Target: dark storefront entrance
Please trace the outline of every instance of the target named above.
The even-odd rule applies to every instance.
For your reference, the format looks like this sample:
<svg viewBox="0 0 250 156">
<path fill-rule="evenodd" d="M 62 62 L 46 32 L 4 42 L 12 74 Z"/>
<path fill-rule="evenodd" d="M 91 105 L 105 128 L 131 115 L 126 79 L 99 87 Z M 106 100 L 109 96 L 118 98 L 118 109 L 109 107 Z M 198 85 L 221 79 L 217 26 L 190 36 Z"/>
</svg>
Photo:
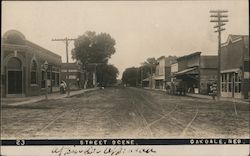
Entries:
<svg viewBox="0 0 250 156">
<path fill-rule="evenodd" d="M 7 67 L 7 94 L 22 94 L 22 90 L 23 86 L 22 87 L 23 80 L 22 75 L 22 65 L 21 61 L 17 58 L 16 57 L 12 57 L 8 62 Z"/>
<path fill-rule="evenodd" d="M 22 94 L 22 71 L 8 71 L 8 94 Z"/>
</svg>

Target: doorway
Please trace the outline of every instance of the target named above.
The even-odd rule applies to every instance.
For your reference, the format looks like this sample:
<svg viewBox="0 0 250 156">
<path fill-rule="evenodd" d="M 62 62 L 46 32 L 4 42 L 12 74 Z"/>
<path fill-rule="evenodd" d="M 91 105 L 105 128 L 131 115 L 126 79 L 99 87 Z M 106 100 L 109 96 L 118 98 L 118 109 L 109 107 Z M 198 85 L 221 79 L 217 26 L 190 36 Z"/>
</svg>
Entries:
<svg viewBox="0 0 250 156">
<path fill-rule="evenodd" d="M 22 71 L 8 71 L 8 94 L 22 94 Z"/>
<path fill-rule="evenodd" d="M 7 94 L 11 95 L 20 94 L 20 96 L 23 92 L 23 80 L 22 65 L 21 61 L 17 58 L 15 57 L 11 57 L 7 64 L 7 73 L 6 71 L 7 77 Z"/>
</svg>

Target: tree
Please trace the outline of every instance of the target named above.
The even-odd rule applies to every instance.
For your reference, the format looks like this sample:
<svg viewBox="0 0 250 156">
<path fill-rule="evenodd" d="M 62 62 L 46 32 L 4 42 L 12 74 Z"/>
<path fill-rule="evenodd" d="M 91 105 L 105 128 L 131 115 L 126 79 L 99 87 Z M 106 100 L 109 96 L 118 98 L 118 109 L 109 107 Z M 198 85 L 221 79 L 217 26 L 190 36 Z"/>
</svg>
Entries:
<svg viewBox="0 0 250 156">
<path fill-rule="evenodd" d="M 104 64 L 106 65 L 101 65 L 97 66 L 97 82 L 98 82 L 100 86 L 105 86 L 103 87 L 109 86 L 117 82 L 117 77 L 119 73 L 118 69 L 113 65 L 109 64 Z"/>
<path fill-rule="evenodd" d="M 158 63 L 156 59 L 153 57 L 149 58 L 147 58 L 147 60 L 145 62 L 141 63 L 140 72 L 140 76 L 143 80 L 144 79 L 150 76 L 154 73 L 155 73 L 157 63 Z M 141 75 L 142 73 L 142 77 Z"/>
<path fill-rule="evenodd" d="M 96 32 L 92 31 L 87 31 L 86 33 L 80 36 L 75 40 L 74 47 L 72 51 L 72 58 L 76 60 L 81 63 L 82 67 L 85 71 L 85 84 L 92 83 L 91 81 L 91 77 L 92 73 L 96 71 L 97 73 L 97 82 L 98 82 L 105 85 L 113 83 L 115 81 L 118 74 L 118 71 L 116 67 L 112 65 L 108 65 L 108 59 L 116 52 L 115 47 L 116 42 L 115 41 L 109 34 L 105 33 L 96 34 Z M 107 75 L 106 73 L 107 72 L 111 75 Z M 96 66 L 101 65 L 98 67 Z M 111 80 L 106 80 L 109 79 Z"/>
<path fill-rule="evenodd" d="M 86 33 L 78 37 L 75 41 L 74 46 L 75 46 L 73 50 L 72 51 L 72 58 L 78 60 L 80 60 L 82 64 L 84 67 L 89 63 L 108 63 L 108 59 L 116 52 L 115 47 L 114 47 L 116 42 L 115 41 L 109 34 L 105 33 L 96 34 L 96 33 L 91 31 L 87 31 Z"/>
<path fill-rule="evenodd" d="M 126 68 L 124 72 L 123 73 L 122 78 L 122 82 L 127 85 L 134 86 L 136 86 L 139 74 L 138 76 L 138 68 L 134 67 L 130 67 L 132 68 Z"/>
</svg>

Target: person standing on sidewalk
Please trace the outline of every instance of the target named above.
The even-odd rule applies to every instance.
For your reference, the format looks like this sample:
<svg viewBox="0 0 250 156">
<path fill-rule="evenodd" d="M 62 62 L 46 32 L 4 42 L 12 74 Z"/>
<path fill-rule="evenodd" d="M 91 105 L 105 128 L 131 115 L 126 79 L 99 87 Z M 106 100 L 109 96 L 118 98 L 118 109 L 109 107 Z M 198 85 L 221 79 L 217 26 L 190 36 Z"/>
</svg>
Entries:
<svg viewBox="0 0 250 156">
<path fill-rule="evenodd" d="M 67 88 L 66 82 L 62 81 L 61 80 L 60 87 L 60 92 L 61 94 L 65 94 L 66 92 L 66 86 Z"/>
</svg>

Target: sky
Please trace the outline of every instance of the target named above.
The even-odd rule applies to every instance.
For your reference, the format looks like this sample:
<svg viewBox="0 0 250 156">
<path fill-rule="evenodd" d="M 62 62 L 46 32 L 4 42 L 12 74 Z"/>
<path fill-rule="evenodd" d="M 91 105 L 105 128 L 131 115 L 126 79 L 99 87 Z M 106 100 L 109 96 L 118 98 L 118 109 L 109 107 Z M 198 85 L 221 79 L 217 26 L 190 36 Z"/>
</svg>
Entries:
<svg viewBox="0 0 250 156">
<path fill-rule="evenodd" d="M 137 67 L 149 57 L 159 58 L 161 56 L 167 56 L 171 55 L 180 56 L 187 55 L 199 51 L 204 55 L 216 55 L 218 47 L 218 38 L 213 27 L 216 23 L 210 23 L 210 10 L 215 10 L 219 9 L 228 10 L 228 18 L 229 22 L 225 25 L 226 30 L 222 32 L 222 42 L 225 42 L 229 34 L 249 35 L 249 9 L 247 0 L 207 1 L 194 1 L 72 1 L 74 2 L 66 1 L 25 1 L 2 1 L 2 37 L 4 32 L 13 29 L 20 31 L 25 35 L 26 39 L 62 56 L 63 63 L 66 59 L 65 46 L 64 42 L 51 42 L 52 38 L 76 38 L 88 31 L 94 31 L 97 33 L 105 32 L 110 34 L 116 41 L 116 52 L 108 62 L 113 64 L 118 68 L 120 73 L 119 78 L 121 78 L 123 72 L 126 68 L 134 66 Z M 71 41 L 69 51 L 74 47 Z"/>
</svg>

